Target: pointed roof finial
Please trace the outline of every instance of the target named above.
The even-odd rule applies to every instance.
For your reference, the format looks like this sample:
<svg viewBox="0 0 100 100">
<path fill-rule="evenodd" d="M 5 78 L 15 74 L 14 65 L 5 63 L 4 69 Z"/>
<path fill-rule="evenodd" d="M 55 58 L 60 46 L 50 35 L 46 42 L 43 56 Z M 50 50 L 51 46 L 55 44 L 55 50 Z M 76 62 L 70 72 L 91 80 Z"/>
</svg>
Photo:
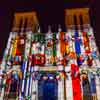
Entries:
<svg viewBox="0 0 100 100">
<path fill-rule="evenodd" d="M 62 31 L 61 26 L 59 23 L 58 28 L 58 32 L 61 32 Z"/>
<path fill-rule="evenodd" d="M 39 34 L 41 30 L 40 29 L 40 25 L 38 23 L 38 32 Z"/>
<path fill-rule="evenodd" d="M 48 25 L 48 33 L 51 33 L 51 27 L 52 26 Z"/>
</svg>

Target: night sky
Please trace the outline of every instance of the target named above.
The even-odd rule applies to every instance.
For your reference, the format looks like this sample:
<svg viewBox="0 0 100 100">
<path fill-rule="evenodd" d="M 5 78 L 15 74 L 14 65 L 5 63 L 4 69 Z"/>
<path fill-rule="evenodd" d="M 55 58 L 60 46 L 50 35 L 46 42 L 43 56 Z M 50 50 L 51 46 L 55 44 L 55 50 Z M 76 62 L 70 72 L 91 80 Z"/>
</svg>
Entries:
<svg viewBox="0 0 100 100">
<path fill-rule="evenodd" d="M 15 12 L 28 11 L 36 11 L 37 13 L 39 22 L 42 30 L 40 31 L 45 32 L 47 32 L 48 28 L 48 25 L 51 25 L 52 29 L 52 31 L 57 31 L 58 25 L 59 23 L 62 27 L 62 30 L 65 31 L 64 16 L 64 9 L 68 8 L 79 7 L 90 7 L 90 10 L 92 17 L 91 16 L 92 21 L 92 25 L 94 28 L 96 40 L 98 47 L 100 47 L 100 43 L 99 39 L 100 39 L 99 35 L 100 29 L 99 30 L 100 21 L 99 19 L 100 15 L 99 8 L 100 10 L 99 0 L 97 0 L 98 2 L 96 6 L 96 0 L 65 0 L 0 0 L 0 59 L 2 58 L 4 50 L 6 46 L 9 34 L 9 33 L 11 30 L 13 20 L 13 16 Z M 98 11 L 97 9 L 98 7 Z"/>
</svg>

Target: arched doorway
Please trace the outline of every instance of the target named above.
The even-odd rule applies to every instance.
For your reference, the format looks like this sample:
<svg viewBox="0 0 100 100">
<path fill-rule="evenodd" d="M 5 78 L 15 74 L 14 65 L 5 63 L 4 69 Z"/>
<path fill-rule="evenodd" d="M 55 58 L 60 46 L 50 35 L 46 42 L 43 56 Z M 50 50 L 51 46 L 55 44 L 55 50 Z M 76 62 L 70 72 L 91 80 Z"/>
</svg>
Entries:
<svg viewBox="0 0 100 100">
<path fill-rule="evenodd" d="M 38 100 L 57 100 L 58 98 L 57 99 L 58 95 L 58 83 L 56 79 L 55 80 L 55 75 L 51 74 L 51 77 L 48 77 L 49 72 L 48 74 L 47 72 L 47 74 L 42 76 L 40 80 L 38 82 Z"/>
<path fill-rule="evenodd" d="M 83 100 L 91 100 L 92 99 L 91 96 L 90 83 L 89 85 L 88 75 L 87 74 L 83 74 L 82 77 L 82 82 L 83 94 Z"/>
</svg>

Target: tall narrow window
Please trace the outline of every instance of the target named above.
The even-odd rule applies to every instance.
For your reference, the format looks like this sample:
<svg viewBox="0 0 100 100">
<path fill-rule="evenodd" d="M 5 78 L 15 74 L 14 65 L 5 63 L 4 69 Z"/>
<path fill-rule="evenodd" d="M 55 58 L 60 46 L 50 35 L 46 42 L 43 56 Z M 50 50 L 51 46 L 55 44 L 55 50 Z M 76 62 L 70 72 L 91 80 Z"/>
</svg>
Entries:
<svg viewBox="0 0 100 100">
<path fill-rule="evenodd" d="M 24 28 L 24 32 L 28 31 L 27 30 L 27 26 L 28 20 L 29 19 L 25 18 Z"/>
<path fill-rule="evenodd" d="M 21 31 L 23 20 L 21 17 L 19 27 L 19 32 L 18 30 L 19 34 Z"/>
<path fill-rule="evenodd" d="M 80 28 L 83 32 L 83 20 L 82 15 L 79 16 L 80 22 Z"/>
<path fill-rule="evenodd" d="M 77 24 L 77 18 L 75 14 L 74 16 L 74 20 L 75 30 L 77 30 L 78 29 Z"/>
</svg>

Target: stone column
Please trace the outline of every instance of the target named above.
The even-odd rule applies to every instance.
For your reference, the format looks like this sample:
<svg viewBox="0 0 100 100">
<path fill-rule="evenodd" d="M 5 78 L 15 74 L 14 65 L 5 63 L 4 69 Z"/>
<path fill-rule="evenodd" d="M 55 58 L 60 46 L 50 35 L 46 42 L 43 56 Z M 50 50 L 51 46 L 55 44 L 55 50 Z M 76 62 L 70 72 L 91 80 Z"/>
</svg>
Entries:
<svg viewBox="0 0 100 100">
<path fill-rule="evenodd" d="M 0 100 L 4 100 L 3 97 L 4 99 L 4 94 L 5 90 L 4 92 L 5 88 L 2 88 L 1 95 L 0 96 Z M 4 79 L 3 84 L 7 83 L 6 82 L 6 79 Z"/>
<path fill-rule="evenodd" d="M 80 75 L 80 79 L 81 83 L 80 81 L 81 89 L 81 90 L 82 100 L 83 100 L 83 91 L 82 80 L 82 72 Z"/>
<path fill-rule="evenodd" d="M 32 80 L 32 92 L 31 99 L 34 100 L 38 100 L 38 80 Z"/>
<path fill-rule="evenodd" d="M 85 25 L 90 24 L 89 18 L 89 14 L 87 13 L 85 13 L 82 15 L 83 19 L 83 24 Z"/>
<path fill-rule="evenodd" d="M 100 100 L 100 79 L 97 75 L 95 78 L 97 79 L 95 79 L 96 83 L 96 88 L 97 100 Z"/>
<path fill-rule="evenodd" d="M 73 100 L 73 94 L 72 83 L 71 73 L 70 69 L 71 71 L 70 67 L 66 66 L 66 70 L 65 68 L 66 72 L 66 100 Z"/>
<path fill-rule="evenodd" d="M 17 16 L 16 15 L 15 13 L 14 18 L 13 24 L 12 31 L 18 31 L 20 23 L 21 17 Z"/>
<path fill-rule="evenodd" d="M 67 15 L 66 16 L 66 24 L 67 28 L 70 28 L 68 29 L 72 28 L 73 30 L 74 22 L 73 14 L 69 14 Z"/>
<path fill-rule="evenodd" d="M 60 79 L 62 80 L 58 80 L 58 100 L 64 100 L 64 79 Z"/>
<path fill-rule="evenodd" d="M 29 59 L 28 58 L 30 54 L 31 43 L 31 39 L 32 33 L 28 33 L 27 36 L 25 48 L 25 54 L 24 52 L 25 59 Z"/>
<path fill-rule="evenodd" d="M 26 89 L 26 94 L 24 95 L 29 96 L 28 94 L 29 94 L 30 82 L 30 76 L 26 76 L 29 78 L 27 78 Z M 31 62 L 29 62 L 28 70 L 30 73 L 31 67 Z"/>
</svg>

